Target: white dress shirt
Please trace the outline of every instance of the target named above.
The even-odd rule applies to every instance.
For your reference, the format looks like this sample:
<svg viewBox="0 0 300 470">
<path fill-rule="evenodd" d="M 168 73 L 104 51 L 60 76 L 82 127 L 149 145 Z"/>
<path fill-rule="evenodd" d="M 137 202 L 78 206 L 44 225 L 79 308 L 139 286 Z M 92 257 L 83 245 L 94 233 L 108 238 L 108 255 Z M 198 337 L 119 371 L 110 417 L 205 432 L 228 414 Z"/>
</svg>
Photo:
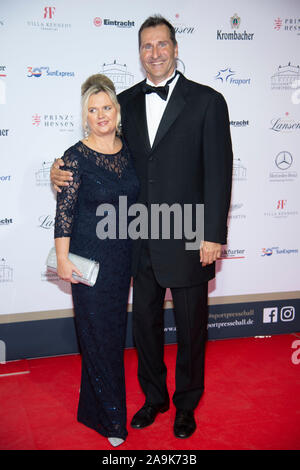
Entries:
<svg viewBox="0 0 300 470">
<path fill-rule="evenodd" d="M 179 73 L 175 78 L 169 85 L 169 89 L 168 96 L 166 101 L 162 99 L 155 93 L 145 94 L 146 106 L 146 112 L 148 131 L 149 138 L 151 147 L 152 147 L 156 134 L 158 128 L 162 117 L 168 102 L 175 86 L 179 77 Z M 169 77 L 165 80 L 159 84 L 155 85 L 148 79 L 146 81 L 149 85 L 154 86 L 164 86 L 175 74 L 175 70 L 173 75 Z"/>
</svg>

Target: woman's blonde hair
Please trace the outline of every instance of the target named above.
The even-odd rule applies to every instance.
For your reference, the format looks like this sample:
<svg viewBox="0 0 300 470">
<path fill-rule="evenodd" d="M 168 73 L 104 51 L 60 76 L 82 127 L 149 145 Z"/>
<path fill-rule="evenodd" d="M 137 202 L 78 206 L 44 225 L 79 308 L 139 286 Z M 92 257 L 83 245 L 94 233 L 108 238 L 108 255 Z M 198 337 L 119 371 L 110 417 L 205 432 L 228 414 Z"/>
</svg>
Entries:
<svg viewBox="0 0 300 470">
<path fill-rule="evenodd" d="M 117 110 L 117 121 L 116 128 L 117 134 L 121 135 L 121 114 L 120 105 L 117 98 L 115 87 L 112 81 L 106 76 L 102 74 L 96 74 L 91 76 L 82 84 L 81 89 L 81 95 L 82 117 L 82 122 L 83 130 L 86 135 L 89 131 L 87 120 L 88 112 L 88 103 L 90 96 L 98 93 L 102 91 L 103 92 L 107 93 Z"/>
</svg>

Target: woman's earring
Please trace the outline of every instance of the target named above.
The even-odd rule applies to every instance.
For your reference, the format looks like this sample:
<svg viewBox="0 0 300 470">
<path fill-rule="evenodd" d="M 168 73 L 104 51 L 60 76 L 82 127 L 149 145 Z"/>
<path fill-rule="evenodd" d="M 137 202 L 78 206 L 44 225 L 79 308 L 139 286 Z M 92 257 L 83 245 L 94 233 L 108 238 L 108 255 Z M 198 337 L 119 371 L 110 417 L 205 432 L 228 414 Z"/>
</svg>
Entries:
<svg viewBox="0 0 300 470">
<path fill-rule="evenodd" d="M 87 141 L 89 134 L 89 130 L 88 125 L 86 122 L 84 129 L 84 137 Z"/>
</svg>

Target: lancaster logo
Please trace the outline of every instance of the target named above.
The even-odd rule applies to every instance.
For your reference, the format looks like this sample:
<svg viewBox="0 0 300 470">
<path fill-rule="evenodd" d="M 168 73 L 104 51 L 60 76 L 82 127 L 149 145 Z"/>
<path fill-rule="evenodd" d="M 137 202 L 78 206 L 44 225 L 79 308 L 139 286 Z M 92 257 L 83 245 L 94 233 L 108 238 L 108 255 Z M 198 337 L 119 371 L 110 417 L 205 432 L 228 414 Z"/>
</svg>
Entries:
<svg viewBox="0 0 300 470">
<path fill-rule="evenodd" d="M 48 230 L 53 228 L 55 224 L 54 217 L 50 215 L 43 215 L 39 217 L 39 223 L 38 227 Z"/>
<path fill-rule="evenodd" d="M 270 130 L 274 130 L 272 131 L 277 132 L 289 133 L 300 130 L 300 120 L 295 120 L 289 117 L 289 112 L 286 112 L 284 117 L 275 118 L 271 120 L 271 125 Z"/>
</svg>

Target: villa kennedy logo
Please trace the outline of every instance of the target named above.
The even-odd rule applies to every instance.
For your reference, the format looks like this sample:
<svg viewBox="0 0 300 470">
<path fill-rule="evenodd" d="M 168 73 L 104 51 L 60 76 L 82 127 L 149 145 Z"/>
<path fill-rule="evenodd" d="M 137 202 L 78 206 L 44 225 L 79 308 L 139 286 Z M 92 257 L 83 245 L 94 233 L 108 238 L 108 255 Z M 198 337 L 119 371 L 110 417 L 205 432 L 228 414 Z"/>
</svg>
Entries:
<svg viewBox="0 0 300 470">
<path fill-rule="evenodd" d="M 254 36 L 254 33 L 250 33 L 245 30 L 245 28 L 243 32 L 237 31 L 239 29 L 242 22 L 240 17 L 239 17 L 236 12 L 231 18 L 230 16 L 230 23 L 232 31 L 223 32 L 222 29 L 218 29 L 217 32 L 217 40 L 231 40 L 246 41 L 253 40 Z"/>
<path fill-rule="evenodd" d="M 298 211 L 296 210 L 290 210 L 290 204 L 287 199 L 280 199 L 275 202 L 274 203 L 272 208 L 268 211 L 264 212 L 264 216 L 273 218 L 278 219 L 285 219 L 288 217 L 294 216 L 298 216 Z"/>
<path fill-rule="evenodd" d="M 270 130 L 274 130 L 272 131 L 277 132 L 289 133 L 296 132 L 300 130 L 300 120 L 296 120 L 290 117 L 289 112 L 285 112 L 285 117 L 281 117 L 275 118 L 271 120 L 271 125 Z"/>
<path fill-rule="evenodd" d="M 135 27 L 135 22 L 131 20 L 119 20 L 103 19 L 99 17 L 95 17 L 93 21 L 94 26 L 99 27 L 105 26 L 123 28 L 121 29 L 126 29 L 130 28 Z"/>
<path fill-rule="evenodd" d="M 56 8 L 54 7 L 45 7 L 44 10 L 44 19 L 47 18 L 52 19 L 54 16 Z"/>
<path fill-rule="evenodd" d="M 42 10 L 37 18 L 33 20 L 27 20 L 27 26 L 31 28 L 38 29 L 44 31 L 53 31 L 57 32 L 63 30 L 68 30 L 71 28 L 71 24 L 62 22 L 62 19 L 57 11 L 57 8 L 53 6 L 45 6 Z"/>
</svg>

